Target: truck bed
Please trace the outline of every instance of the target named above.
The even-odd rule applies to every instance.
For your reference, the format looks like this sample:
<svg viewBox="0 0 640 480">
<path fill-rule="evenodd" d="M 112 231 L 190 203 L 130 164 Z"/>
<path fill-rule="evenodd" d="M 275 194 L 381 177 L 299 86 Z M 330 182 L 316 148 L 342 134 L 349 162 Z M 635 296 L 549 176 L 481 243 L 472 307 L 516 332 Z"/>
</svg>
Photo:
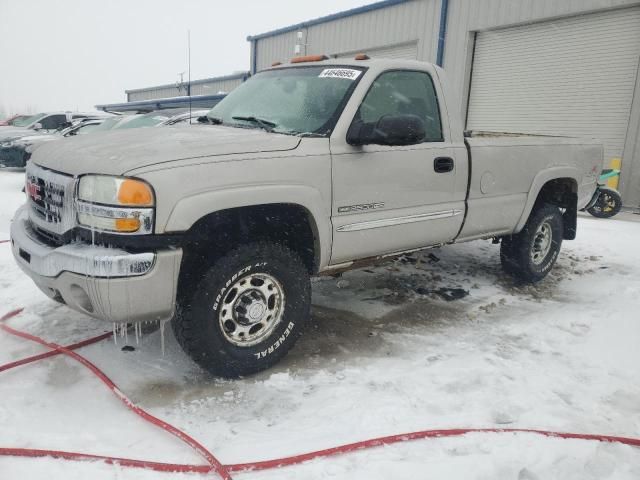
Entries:
<svg viewBox="0 0 640 480">
<path fill-rule="evenodd" d="M 535 186 L 544 184 L 548 179 L 560 176 L 582 179 L 576 187 L 578 195 L 578 208 L 582 208 L 590 199 L 598 174 L 602 167 L 602 145 L 595 140 L 543 135 L 500 132 L 473 132 L 464 139 L 470 152 L 470 172 L 467 217 L 458 240 L 467 240 L 495 235 L 509 234 L 522 228 L 524 222 L 523 215 L 532 200 L 529 192 L 536 191 Z"/>
</svg>

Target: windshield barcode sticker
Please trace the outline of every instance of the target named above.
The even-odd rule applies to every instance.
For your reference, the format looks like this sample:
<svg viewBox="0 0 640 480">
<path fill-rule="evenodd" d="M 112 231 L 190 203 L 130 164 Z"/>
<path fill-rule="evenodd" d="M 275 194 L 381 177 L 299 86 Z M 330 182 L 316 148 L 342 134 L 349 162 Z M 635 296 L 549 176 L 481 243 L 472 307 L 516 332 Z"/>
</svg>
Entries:
<svg viewBox="0 0 640 480">
<path fill-rule="evenodd" d="M 338 78 L 347 79 L 352 81 L 357 79 L 361 73 L 360 70 L 340 68 L 333 68 L 329 69 L 325 69 L 320 73 L 319 78 Z"/>
</svg>

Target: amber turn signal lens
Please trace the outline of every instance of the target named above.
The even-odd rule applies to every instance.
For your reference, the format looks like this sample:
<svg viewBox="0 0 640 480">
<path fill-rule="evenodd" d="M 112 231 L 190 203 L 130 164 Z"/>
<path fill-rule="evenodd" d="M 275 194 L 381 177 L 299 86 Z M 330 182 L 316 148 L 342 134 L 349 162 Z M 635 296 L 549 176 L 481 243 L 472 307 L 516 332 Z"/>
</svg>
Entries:
<svg viewBox="0 0 640 480">
<path fill-rule="evenodd" d="M 326 60 L 329 58 L 325 55 L 309 55 L 305 56 L 301 56 L 292 58 L 290 62 L 291 64 L 300 63 L 313 62 Z"/>
<path fill-rule="evenodd" d="M 145 183 L 137 180 L 129 179 L 125 179 L 120 185 L 118 192 L 118 200 L 121 205 L 144 206 L 153 206 L 153 193 L 150 187 Z"/>
<path fill-rule="evenodd" d="M 134 232 L 140 229 L 140 223 L 139 219 L 135 218 L 120 218 L 115 220 L 115 225 L 116 231 L 123 232 Z"/>
</svg>

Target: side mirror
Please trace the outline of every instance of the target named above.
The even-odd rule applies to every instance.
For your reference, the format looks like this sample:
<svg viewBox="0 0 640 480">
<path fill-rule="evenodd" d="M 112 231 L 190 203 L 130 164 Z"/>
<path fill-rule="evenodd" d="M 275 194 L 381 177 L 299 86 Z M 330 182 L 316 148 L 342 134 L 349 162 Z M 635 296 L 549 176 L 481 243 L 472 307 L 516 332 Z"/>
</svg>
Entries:
<svg viewBox="0 0 640 480">
<path fill-rule="evenodd" d="M 41 123 L 38 122 L 33 125 L 33 129 L 37 131 L 42 129 L 43 127 Z"/>
<path fill-rule="evenodd" d="M 424 121 L 418 116 L 410 114 L 400 114 L 396 115 L 386 115 L 380 118 L 377 123 L 366 123 L 359 121 L 354 122 L 349 129 L 347 133 L 347 142 L 351 145 L 360 145 L 373 144 L 393 146 L 400 146 L 417 144 L 422 142 L 426 137 L 426 129 Z"/>
</svg>

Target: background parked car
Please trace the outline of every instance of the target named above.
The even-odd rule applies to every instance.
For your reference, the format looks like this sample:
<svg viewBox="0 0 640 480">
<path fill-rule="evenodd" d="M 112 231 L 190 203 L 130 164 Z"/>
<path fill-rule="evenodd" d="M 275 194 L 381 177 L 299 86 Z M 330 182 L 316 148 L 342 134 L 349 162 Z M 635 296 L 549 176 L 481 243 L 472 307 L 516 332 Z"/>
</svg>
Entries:
<svg viewBox="0 0 640 480">
<path fill-rule="evenodd" d="M 158 110 L 146 113 L 125 116 L 122 121 L 113 127 L 113 129 L 122 129 L 176 125 L 188 125 L 190 118 L 195 124 L 199 116 L 205 115 L 209 110 L 194 110 L 190 113 L 188 108 L 177 108 L 173 109 Z"/>
<path fill-rule="evenodd" d="M 52 112 L 48 113 L 41 113 L 18 120 L 14 120 L 13 125 L 0 129 L 0 142 L 25 136 L 33 133 L 33 131 L 39 131 L 52 132 L 64 127 L 74 120 L 90 117 L 95 117 L 100 114 L 83 113 L 77 112 Z"/>
<path fill-rule="evenodd" d="M 24 168 L 34 150 L 45 143 L 62 139 L 62 138 L 111 130 L 166 126 L 185 126 L 191 123 L 197 123 L 197 118 L 207 114 L 208 110 L 189 110 L 184 108 L 154 111 L 142 114 L 123 115 L 104 118 L 98 117 L 87 117 L 76 119 L 66 123 L 56 131 L 48 133 L 41 130 L 35 131 L 29 130 L 27 135 L 23 134 L 0 142 L 0 167 Z"/>
<path fill-rule="evenodd" d="M 0 126 L 15 126 L 15 122 L 19 122 L 20 120 L 25 119 L 29 117 L 28 115 L 13 115 L 1 120 L 0 121 Z"/>
<path fill-rule="evenodd" d="M 14 137 L 0 142 L 0 167 L 25 167 L 28 160 L 33 150 L 44 143 L 79 134 L 88 133 L 92 127 L 96 127 L 108 119 L 105 117 L 87 117 L 73 120 L 70 122 L 66 122 L 57 130 L 50 133 L 42 130 L 27 130 L 30 134 Z M 119 116 L 114 118 L 119 121 Z"/>
</svg>

